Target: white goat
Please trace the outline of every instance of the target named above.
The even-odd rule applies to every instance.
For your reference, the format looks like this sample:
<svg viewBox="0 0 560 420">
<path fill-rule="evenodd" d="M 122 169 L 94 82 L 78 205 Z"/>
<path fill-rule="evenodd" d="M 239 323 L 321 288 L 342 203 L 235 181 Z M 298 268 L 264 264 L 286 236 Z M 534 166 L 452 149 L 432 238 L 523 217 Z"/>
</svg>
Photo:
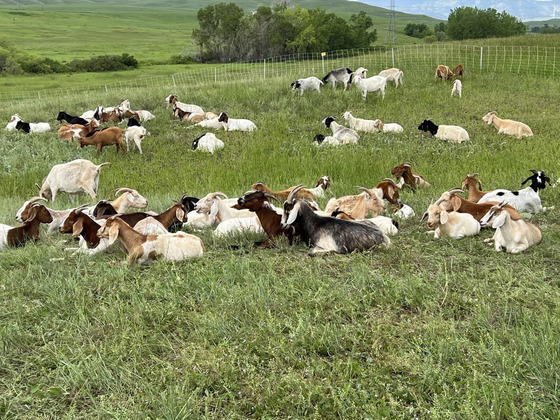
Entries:
<svg viewBox="0 0 560 420">
<path fill-rule="evenodd" d="M 199 127 L 220 130 L 220 129 L 225 130 L 227 130 L 227 125 L 224 121 L 219 121 L 218 117 L 217 116 L 215 117 L 210 119 L 206 119 L 188 127 L 188 129 L 194 128 L 195 127 Z"/>
<path fill-rule="evenodd" d="M 198 150 L 208 152 L 213 154 L 215 150 L 224 149 L 224 142 L 216 137 L 213 133 L 207 133 L 200 136 L 193 140 L 192 145 L 192 150 Z"/>
<path fill-rule="evenodd" d="M 249 217 L 233 218 L 225 220 L 219 223 L 215 230 L 213 231 L 213 235 L 217 237 L 222 237 L 235 234 L 251 232 L 252 233 L 265 233 L 260 222 L 258 216 L 254 215 L 253 217 Z"/>
<path fill-rule="evenodd" d="M 133 143 L 138 149 L 140 154 L 142 154 L 142 150 L 141 145 L 142 141 L 149 133 L 145 127 L 141 126 L 130 126 L 124 131 L 126 144 L 128 153 L 129 149 L 129 142 L 133 142 Z"/>
<path fill-rule="evenodd" d="M 448 212 L 438 204 L 431 204 L 422 218 L 423 221 L 427 216 L 428 218 L 427 227 L 433 231 L 435 240 L 444 236 L 448 236 L 454 239 L 461 239 L 467 236 L 476 236 L 480 231 L 481 227 L 478 221 L 469 213 Z"/>
<path fill-rule="evenodd" d="M 378 76 L 385 77 L 388 83 L 390 81 L 395 81 L 395 87 L 399 87 L 399 82 L 402 86 L 403 84 L 403 73 L 400 69 L 396 68 L 392 68 L 381 71 L 378 75 Z"/>
<path fill-rule="evenodd" d="M 413 209 L 408 205 L 401 203 L 399 206 L 399 210 L 394 213 L 394 216 L 401 219 L 405 220 L 415 216 L 415 213 Z"/>
<path fill-rule="evenodd" d="M 519 139 L 525 136 L 533 136 L 533 133 L 531 129 L 528 125 L 521 122 L 516 121 L 507 119 L 501 119 L 497 116 L 495 111 L 488 112 L 488 113 L 481 119 L 489 125 L 492 124 L 498 129 L 498 134 L 502 134 L 515 136 Z"/>
<path fill-rule="evenodd" d="M 364 219 L 373 223 L 376 224 L 379 229 L 386 235 L 391 236 L 395 236 L 398 232 L 398 226 L 394 220 L 386 216 L 377 216 L 372 218 Z"/>
<path fill-rule="evenodd" d="M 320 88 L 324 83 L 316 77 L 312 76 L 311 77 L 299 79 L 291 83 L 292 90 L 299 89 L 299 96 L 303 95 L 304 91 L 316 90 L 316 91 L 320 92 Z"/>
<path fill-rule="evenodd" d="M 454 143 L 461 143 L 470 139 L 467 131 L 463 128 L 459 126 L 451 125 L 441 125 L 437 126 L 430 119 L 426 119 L 418 126 L 418 130 L 426 132 L 430 132 L 433 136 L 439 139 L 444 140 L 450 141 Z"/>
<path fill-rule="evenodd" d="M 461 99 L 462 97 L 462 84 L 461 80 L 457 79 L 456 79 L 453 84 L 453 87 L 451 93 L 451 97 L 453 97 L 456 93 Z"/>
<path fill-rule="evenodd" d="M 343 119 L 349 124 L 350 128 L 354 130 L 359 131 L 374 133 L 379 132 L 379 130 L 376 125 L 376 120 L 372 120 L 357 118 L 354 117 L 350 111 L 346 111 L 343 115 Z"/>
<path fill-rule="evenodd" d="M 231 206 L 237 204 L 237 199 L 227 199 L 227 196 L 221 192 L 215 192 L 208 194 L 197 202 L 195 206 L 195 210 L 200 213 L 204 213 L 209 215 L 209 219 L 212 224 L 221 222 L 232 218 L 245 217 L 251 217 L 255 215 L 248 210 L 237 210 L 232 208 Z M 220 196 L 225 198 L 225 200 L 221 200 Z"/>
<path fill-rule="evenodd" d="M 330 116 L 326 118 L 321 122 L 327 127 L 331 129 L 332 133 L 332 137 L 334 137 L 339 140 L 343 144 L 352 143 L 357 144 L 360 137 L 358 133 L 354 130 L 341 125 L 336 122 L 334 116 Z"/>
<path fill-rule="evenodd" d="M 257 129 L 257 126 L 251 121 L 247 119 L 237 119 L 229 118 L 225 112 L 221 112 L 218 117 L 218 121 L 226 123 L 226 131 L 253 131 Z"/>
<path fill-rule="evenodd" d="M 16 129 L 16 124 L 17 126 L 18 121 L 22 121 L 21 117 L 17 114 L 13 114 L 15 115 L 12 115 L 10 120 L 6 126 L 5 129 L 8 131 L 12 131 Z"/>
<path fill-rule="evenodd" d="M 178 99 L 177 95 L 173 94 L 172 94 L 165 98 L 165 102 L 172 104 L 174 108 L 178 108 L 185 112 L 193 113 L 204 114 L 204 111 L 200 106 L 192 104 L 188 104 L 178 101 Z"/>
<path fill-rule="evenodd" d="M 376 92 L 382 95 L 383 100 L 385 96 L 385 90 L 387 82 L 387 78 L 380 76 L 373 76 L 369 78 L 366 78 L 367 69 L 360 67 L 354 73 L 354 82 L 357 88 L 362 92 L 362 96 L 364 100 L 367 98 L 367 92 Z"/>
<path fill-rule="evenodd" d="M 508 253 L 516 254 L 524 251 L 531 246 L 539 244 L 542 239 L 542 233 L 535 225 L 523 219 L 513 220 L 508 212 L 502 210 L 506 203 L 504 202 L 498 205 L 493 206 L 490 210 L 481 220 L 482 227 L 486 226 L 492 221 L 491 227 L 497 230 L 493 237 L 484 241 L 488 243 L 494 241 L 495 250 L 500 251 L 504 250 Z"/>
<path fill-rule="evenodd" d="M 378 131 L 382 131 L 384 133 L 389 133 L 387 132 L 396 133 L 402 133 L 404 130 L 402 126 L 397 123 L 384 123 L 380 120 L 379 119 L 375 120 L 375 127 L 376 127 Z"/>
<path fill-rule="evenodd" d="M 555 207 L 543 207 L 540 199 L 539 191 L 546 188 L 546 183 L 550 184 L 550 180 L 543 171 L 530 170 L 534 174 L 523 181 L 521 185 L 526 184 L 529 180 L 532 183 L 527 187 L 518 191 L 512 191 L 503 189 L 499 189 L 486 193 L 478 202 L 479 204 L 489 202 L 504 202 L 511 205 L 519 212 L 537 213 L 546 211 Z"/>
</svg>

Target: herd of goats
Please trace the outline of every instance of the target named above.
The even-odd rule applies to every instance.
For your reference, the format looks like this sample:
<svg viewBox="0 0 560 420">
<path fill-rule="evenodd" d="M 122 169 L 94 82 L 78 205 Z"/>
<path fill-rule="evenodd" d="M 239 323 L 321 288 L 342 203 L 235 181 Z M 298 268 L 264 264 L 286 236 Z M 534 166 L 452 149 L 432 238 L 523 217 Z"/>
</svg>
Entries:
<svg viewBox="0 0 560 420">
<path fill-rule="evenodd" d="M 53 166 L 39 189 L 39 195 L 25 202 L 16 214 L 16 219 L 24 225 L 17 227 L 0 224 L 0 249 L 23 246 L 27 241 L 38 241 L 40 224 L 48 224 L 48 232 L 70 233 L 79 239 L 79 246 L 68 250 L 91 255 L 110 249 L 118 240 L 128 252 L 128 261 L 148 264 L 157 259 L 176 261 L 202 256 L 205 251 L 204 244 L 198 236 L 181 231 L 184 227 L 190 231 L 216 225 L 213 235 L 220 236 L 246 231 L 266 233 L 267 239 L 258 246 L 273 247 L 278 237 L 285 237 L 290 245 L 300 241 L 308 245 L 313 253 L 349 253 L 392 244 L 389 237 L 398 233 L 398 220 L 415 216 L 414 210 L 400 200 L 400 192 L 404 187 L 413 190 L 431 185 L 406 162 L 391 170 L 392 178 L 385 178 L 373 188 L 358 187 L 359 194 L 330 199 L 322 211 L 316 201 L 331 187 L 330 177 L 322 176 L 313 189 L 298 185 L 276 192 L 260 182 L 253 184 L 252 189 L 239 198 L 229 198 L 222 192 L 211 193 L 201 198 L 184 196 L 164 212 L 128 212 L 134 208 L 146 208 L 149 202 L 137 190 L 119 187 L 116 199 L 99 201 L 95 206 L 82 206 L 65 210 L 54 210 L 41 203 L 55 200 L 59 191 L 68 193 L 72 201 L 75 194 L 85 193 L 96 199 L 101 168 L 109 163 L 97 165 L 84 158 Z M 461 187 L 446 191 L 430 205 L 422 218 L 435 239 L 447 236 L 456 239 L 476 235 L 485 227 L 496 229 L 493 237 L 484 241 L 493 243 L 497 251 L 519 253 L 541 241 L 541 232 L 535 225 L 522 217 L 522 213 L 544 212 L 539 193 L 551 181 L 543 171 L 531 170 L 532 174 L 521 183 L 528 186 L 518 191 L 503 190 L 484 191 L 476 173 L 467 175 Z M 68 142 L 77 141 L 79 147 L 94 145 L 99 156 L 103 147 L 114 144 L 124 154 L 123 135 L 129 150 L 129 141 L 142 153 L 141 140 L 150 133 L 140 124 L 155 117 L 147 110 L 131 111 L 129 100 L 114 107 L 98 107 L 79 116 L 72 116 L 61 110 L 56 120 L 68 122 L 57 129 L 60 138 Z M 325 83 L 342 83 L 345 89 L 353 81 L 365 99 L 368 92 L 377 92 L 384 97 L 386 81 L 394 81 L 397 88 L 402 82 L 403 72 L 395 68 L 382 71 L 379 75 L 366 78 L 367 69 L 361 67 L 354 72 L 347 68 L 332 70 L 322 80 L 312 77 L 297 80 L 290 86 L 301 94 L 308 90 L 317 90 Z M 333 132 L 331 136 L 316 135 L 317 145 L 341 145 L 358 142 L 359 132 L 403 132 L 400 124 L 355 118 L 349 111 L 343 117 L 350 127 L 338 124 L 333 117 L 324 118 L 323 124 Z M 203 110 L 200 106 L 179 102 L 177 95 L 170 95 L 164 100 L 173 107 L 173 116 L 193 122 L 194 126 L 229 131 L 254 131 L 257 127 L 251 120 L 230 118 L 223 112 L 218 115 Z M 438 138 L 458 143 L 469 140 L 468 133 L 462 127 L 437 125 L 426 119 L 418 128 Z M 517 121 L 501 119 L 492 111 L 483 117 L 484 122 L 495 126 L 500 133 L 520 137 L 534 134 L 527 125 Z M 49 123 L 26 123 L 16 113 L 5 128 L 30 133 L 50 131 Z M 213 133 L 207 133 L 193 140 L 193 148 L 213 153 L 224 145 Z M 463 75 L 462 65 L 453 70 L 441 65 L 436 70 L 436 79 Z M 127 118 L 127 129 L 114 126 L 99 129 L 99 123 L 121 123 Z M 461 82 L 456 78 L 452 94 L 461 94 Z M 390 206 L 393 217 L 380 216 Z M 459 196 L 465 190 L 469 191 L 467 199 Z"/>
</svg>

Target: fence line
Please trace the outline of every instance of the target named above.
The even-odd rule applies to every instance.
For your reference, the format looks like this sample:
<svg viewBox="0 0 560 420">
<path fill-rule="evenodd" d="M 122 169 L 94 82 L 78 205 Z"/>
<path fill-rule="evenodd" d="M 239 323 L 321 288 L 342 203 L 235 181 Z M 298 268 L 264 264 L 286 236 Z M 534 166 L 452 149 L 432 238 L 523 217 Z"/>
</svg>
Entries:
<svg viewBox="0 0 560 420">
<path fill-rule="evenodd" d="M 123 82 L 116 82 L 87 87 L 60 89 L 48 89 L 37 91 L 17 91 L 9 93 L 0 93 L 0 103 L 32 99 L 46 100 L 72 94 L 79 95 L 147 88 L 159 88 L 173 91 L 180 85 L 198 86 L 208 84 L 237 82 L 241 80 L 269 79 L 292 76 L 296 78 L 312 75 L 322 75 L 331 69 L 341 67 L 357 68 L 367 67 L 371 76 L 384 68 L 397 67 L 406 72 L 424 73 L 433 71 L 438 64 L 446 64 L 451 67 L 457 64 L 463 64 L 469 73 L 507 72 L 512 73 L 556 77 L 556 47 L 520 46 L 516 47 L 496 46 L 473 46 L 435 43 L 437 44 L 408 45 L 391 48 L 383 47 L 331 51 L 326 53 L 301 53 L 274 57 L 256 61 L 221 64 L 167 76 L 156 76 Z"/>
</svg>

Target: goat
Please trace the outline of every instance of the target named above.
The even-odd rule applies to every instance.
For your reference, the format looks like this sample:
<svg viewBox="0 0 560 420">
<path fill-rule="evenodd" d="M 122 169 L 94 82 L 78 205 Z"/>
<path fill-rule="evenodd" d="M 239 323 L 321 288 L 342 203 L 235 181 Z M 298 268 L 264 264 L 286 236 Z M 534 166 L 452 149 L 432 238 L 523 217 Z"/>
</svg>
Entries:
<svg viewBox="0 0 560 420">
<path fill-rule="evenodd" d="M 229 219 L 243 217 L 253 217 L 250 211 L 243 210 L 239 211 L 231 207 L 228 201 L 220 199 L 220 196 L 227 198 L 225 194 L 221 192 L 216 192 L 209 194 L 198 201 L 195 206 L 195 210 L 199 213 L 208 214 L 212 224 L 221 222 Z"/>
<path fill-rule="evenodd" d="M 205 250 L 202 240 L 196 236 L 182 232 L 157 235 L 144 235 L 137 232 L 118 216 L 112 216 L 98 232 L 98 236 L 102 238 L 108 238 L 109 244 L 114 243 L 118 238 L 129 254 L 127 261 L 129 263 L 138 262 L 141 264 L 149 264 L 154 262 L 158 258 L 169 261 L 180 261 L 188 258 L 199 257 L 203 255 Z"/>
<path fill-rule="evenodd" d="M 349 68 L 344 67 L 335 69 L 328 72 L 326 76 L 323 77 L 322 81 L 323 85 L 329 82 L 332 83 L 333 89 L 336 88 L 336 83 L 343 83 L 344 87 L 344 91 L 346 90 L 348 85 L 352 83 L 353 72 Z"/>
<path fill-rule="evenodd" d="M 420 174 L 413 172 L 411 168 L 411 164 L 405 162 L 395 167 L 391 170 L 391 174 L 395 177 L 398 182 L 397 186 L 402 189 L 404 185 L 408 185 L 414 192 L 416 188 L 423 187 L 429 187 L 431 184 L 426 181 Z"/>
<path fill-rule="evenodd" d="M 434 204 L 438 205 L 449 212 L 454 211 L 461 213 L 469 213 L 478 221 L 480 221 L 484 215 L 488 212 L 493 205 L 498 204 L 497 202 L 477 203 L 472 203 L 455 194 L 459 193 L 464 191 L 459 188 L 454 188 L 443 193 L 440 197 Z M 513 207 L 506 204 L 505 209 L 515 221 L 522 218 L 518 211 Z"/>
<path fill-rule="evenodd" d="M 430 132 L 431 135 L 439 139 L 443 140 L 447 140 L 456 143 L 461 143 L 469 140 L 469 136 L 467 131 L 463 128 L 459 126 L 449 125 L 441 125 L 437 126 L 430 119 L 426 119 L 418 126 L 418 130 L 426 132 Z"/>
<path fill-rule="evenodd" d="M 250 191 L 238 199 L 237 204 L 232 207 L 238 210 L 248 210 L 256 214 L 264 231 L 268 237 L 266 242 L 261 246 L 267 247 L 271 246 L 275 239 L 280 236 L 285 236 L 288 240 L 291 246 L 294 239 L 299 233 L 298 225 L 285 228 L 281 225 L 282 212 L 271 204 L 270 199 L 278 200 L 275 196 L 269 193 L 261 191 Z"/>
<path fill-rule="evenodd" d="M 103 109 L 99 116 L 99 119 L 101 123 L 105 123 L 112 122 L 119 123 L 124 120 L 123 119 L 123 115 L 121 111 L 117 106 L 116 108 L 115 108 L 111 110 L 107 109 Z"/>
<path fill-rule="evenodd" d="M 70 213 L 59 229 L 59 233 L 71 233 L 73 237 L 80 237 L 80 241 L 79 248 L 70 248 L 66 250 L 92 250 L 87 252 L 89 255 L 93 255 L 106 249 L 109 245 L 107 241 L 102 241 L 97 235 L 98 230 L 101 228 L 101 224 L 91 219 L 89 216 L 82 212 L 82 208 L 77 208 L 70 212 Z"/>
<path fill-rule="evenodd" d="M 190 129 L 196 127 L 208 128 L 212 129 L 221 130 L 219 129 L 226 130 L 227 130 L 227 124 L 224 122 L 219 120 L 218 116 L 215 116 L 215 117 L 208 119 L 203 120 L 187 128 L 189 128 Z"/>
<path fill-rule="evenodd" d="M 84 112 L 80 117 L 84 119 L 88 122 L 93 118 L 100 120 L 100 116 L 104 108 L 100 105 L 93 110 L 89 110 Z"/>
<path fill-rule="evenodd" d="M 395 207 L 399 206 L 401 201 L 400 199 L 399 188 L 395 181 L 389 178 L 385 178 L 385 179 L 377 184 L 375 188 L 381 189 L 382 193 L 382 197 Z"/>
<path fill-rule="evenodd" d="M 178 108 L 185 112 L 201 114 L 204 114 L 204 110 L 199 106 L 198 105 L 188 104 L 181 102 L 178 101 L 178 99 L 177 95 L 173 94 L 172 94 L 165 98 L 165 102 L 174 106 L 174 109 Z"/>
<path fill-rule="evenodd" d="M 341 211 L 337 209 L 330 216 L 345 220 L 350 220 L 358 222 L 367 223 L 372 223 L 376 225 L 380 230 L 384 234 L 388 236 L 395 236 L 398 232 L 398 222 L 388 217 L 384 216 L 377 216 L 372 218 L 366 219 L 357 220 L 345 212 Z"/>
<path fill-rule="evenodd" d="M 299 89 L 299 95 L 302 96 L 304 91 L 315 90 L 320 92 L 320 88 L 324 83 L 316 77 L 312 76 L 307 78 L 301 78 L 291 83 L 292 90 Z"/>
<path fill-rule="evenodd" d="M 326 117 L 322 122 L 326 127 L 331 129 L 332 133 L 332 136 L 339 140 L 342 144 L 346 144 L 350 143 L 357 144 L 360 137 L 358 133 L 354 130 L 343 126 L 337 123 L 333 116 Z"/>
<path fill-rule="evenodd" d="M 383 123 L 381 120 L 377 119 L 374 124 L 377 130 L 386 133 L 390 132 L 395 133 L 402 133 L 404 130 L 402 126 L 397 123 Z"/>
<path fill-rule="evenodd" d="M 257 129 L 257 126 L 251 121 L 247 119 L 235 119 L 229 118 L 225 112 L 221 112 L 218 117 L 218 122 L 223 122 L 226 124 L 225 129 L 227 131 L 253 131 Z"/>
<path fill-rule="evenodd" d="M 254 215 L 251 217 L 244 217 L 234 218 L 228 219 L 223 221 L 218 224 L 212 234 L 216 237 L 222 237 L 235 234 L 244 233 L 263 233 L 264 231 L 259 220 L 258 216 Z"/>
<path fill-rule="evenodd" d="M 69 124 L 75 124 L 84 125 L 84 126 L 88 124 L 88 120 L 78 116 L 73 116 L 69 114 L 64 111 L 60 111 L 57 116 L 56 121 L 61 121 L 65 120 Z"/>
<path fill-rule="evenodd" d="M 22 131 L 26 133 L 43 133 L 51 130 L 51 128 L 49 124 L 45 122 L 33 123 L 29 123 L 19 120 L 16 124 L 16 129 Z"/>
<path fill-rule="evenodd" d="M 78 124 L 66 124 L 61 126 L 58 130 L 58 134 L 61 139 L 67 142 L 71 142 L 75 139 L 86 136 L 92 132 L 99 127 L 98 121 L 93 117 L 90 122 L 84 125 Z"/>
<path fill-rule="evenodd" d="M 428 220 L 427 225 L 429 229 L 433 231 L 435 240 L 444 236 L 448 236 L 454 239 L 461 239 L 466 236 L 476 236 L 480 231 L 481 227 L 478 221 L 469 213 L 461 213 L 454 211 L 448 213 L 444 208 L 437 204 L 431 204 L 421 220 L 424 220 L 427 215 Z"/>
<path fill-rule="evenodd" d="M 482 191 L 482 185 L 480 181 L 476 177 L 479 173 L 474 173 L 472 174 L 467 174 L 461 185 L 461 189 L 465 190 L 466 188 L 468 191 L 468 196 L 467 201 L 474 202 L 472 203 L 477 203 L 483 196 L 490 191 Z"/>
<path fill-rule="evenodd" d="M 357 251 L 367 250 L 377 245 L 390 246 L 390 240 L 376 225 L 350 221 L 329 217 L 320 216 L 314 213 L 307 203 L 303 200 L 295 198 L 296 194 L 303 187 L 299 184 L 290 194 L 284 204 L 284 210 L 281 221 L 282 225 L 286 228 L 297 223 L 299 226 L 301 239 L 310 246 L 312 253 L 320 253 L 333 252 L 342 254 Z"/>
<path fill-rule="evenodd" d="M 192 150 L 198 150 L 208 152 L 213 154 L 215 150 L 224 149 L 224 142 L 216 137 L 213 133 L 206 133 L 194 139 L 192 143 Z"/>
<path fill-rule="evenodd" d="M 361 91 L 363 99 L 366 100 L 368 92 L 376 92 L 382 96 L 383 100 L 385 96 L 385 90 L 387 82 L 387 78 L 380 76 L 374 76 L 366 78 L 367 69 L 360 67 L 354 73 L 354 79 L 356 87 Z"/>
<path fill-rule="evenodd" d="M 142 126 L 138 126 L 134 125 L 135 126 L 129 126 L 124 132 L 124 136 L 128 153 L 129 149 L 129 142 L 132 142 L 138 149 L 140 154 L 142 154 L 142 150 L 141 145 L 142 141 L 149 133 L 146 128 Z"/>
<path fill-rule="evenodd" d="M 502 134 L 515 136 L 519 139 L 525 136 L 533 136 L 533 133 L 531 129 L 528 125 L 521 122 L 516 121 L 508 119 L 501 119 L 497 116 L 495 111 L 490 111 L 481 119 L 489 125 L 492 124 L 498 129 L 498 134 Z"/>
<path fill-rule="evenodd" d="M 383 201 L 383 190 L 379 188 L 368 189 L 363 187 L 357 186 L 356 188 L 364 192 L 357 195 L 353 195 L 330 199 L 327 204 L 324 211 L 325 213 L 330 214 L 337 209 L 343 211 L 351 216 L 355 219 L 364 219 L 370 211 L 372 212 L 374 217 L 380 212 L 384 212 L 386 207 Z"/>
<path fill-rule="evenodd" d="M 122 187 L 115 190 L 115 193 L 118 197 L 110 202 L 114 209 L 119 213 L 123 213 L 127 212 L 131 208 L 144 208 L 148 206 L 148 200 L 140 194 L 137 190 L 124 187 Z"/>
<path fill-rule="evenodd" d="M 349 124 L 350 128 L 354 130 L 359 131 L 374 133 L 379 132 L 379 129 L 376 124 L 376 120 L 372 120 L 357 118 L 354 117 L 350 111 L 346 111 L 343 115 L 343 119 Z"/>
<path fill-rule="evenodd" d="M 326 145 L 331 146 L 337 146 L 341 145 L 341 142 L 336 138 L 332 136 L 325 136 L 322 134 L 316 134 L 313 139 L 313 143 L 318 147 Z"/>
<path fill-rule="evenodd" d="M 118 216 L 129 225 L 134 228 L 139 221 L 148 217 L 152 217 L 163 225 L 166 230 L 175 222 L 185 222 L 186 218 L 186 208 L 180 203 L 176 203 L 163 212 L 156 215 L 144 212 L 135 212 L 123 214 L 119 214 Z"/>
<path fill-rule="evenodd" d="M 550 178 L 546 176 L 544 171 L 537 171 L 531 168 L 533 175 L 524 180 L 520 185 L 525 185 L 528 181 L 532 181 L 529 186 L 519 191 L 513 191 L 502 189 L 487 192 L 477 203 L 484 203 L 492 201 L 505 202 L 514 207 L 517 211 L 522 212 L 535 213 L 544 212 L 551 208 L 542 207 L 539 191 L 546 188 L 546 182 L 551 186 Z"/>
<path fill-rule="evenodd" d="M 91 161 L 83 159 L 77 159 L 70 162 L 56 165 L 53 166 L 40 188 L 38 184 L 35 185 L 39 188 L 39 196 L 48 200 L 54 201 L 59 190 L 68 193 L 72 202 L 75 194 L 82 193 L 87 193 L 95 200 L 97 193 L 100 168 L 111 163 L 107 162 L 95 166 Z"/>
<path fill-rule="evenodd" d="M 10 131 L 12 131 L 16 129 L 16 126 L 19 121 L 21 121 L 21 117 L 17 114 L 13 114 L 15 115 L 12 115 L 10 120 L 7 124 L 5 128 L 5 130 Z"/>
<path fill-rule="evenodd" d="M 400 203 L 398 207 L 398 209 L 394 214 L 394 216 L 404 220 L 408 219 L 415 216 L 415 212 L 414 211 L 411 207 L 406 204 L 402 203 Z"/>
<path fill-rule="evenodd" d="M 60 226 L 64 221 L 72 209 L 64 210 L 55 210 L 45 207 L 50 214 L 53 220 L 52 222 L 48 224 L 48 228 L 47 233 L 50 234 L 54 233 Z M 47 201 L 46 199 L 38 196 L 37 197 L 33 197 L 25 202 L 17 212 L 15 217 L 18 222 L 23 223 L 22 214 L 27 210 L 34 204 L 41 200 Z"/>
<path fill-rule="evenodd" d="M 399 87 L 399 82 L 402 86 L 403 84 L 403 73 L 400 69 L 396 68 L 391 68 L 382 71 L 377 75 L 386 78 L 387 82 L 392 81 L 396 82 L 395 83 L 395 87 Z"/>
<path fill-rule="evenodd" d="M 458 79 L 453 82 L 453 85 L 451 93 L 451 97 L 452 97 L 456 94 L 460 97 L 458 98 L 462 98 L 462 82 Z"/>
<path fill-rule="evenodd" d="M 298 193 L 296 198 L 300 198 L 305 200 L 312 201 L 316 198 L 320 197 L 324 197 L 324 192 L 327 188 L 331 188 L 331 182 L 329 176 L 323 175 L 317 182 L 315 187 L 311 189 L 301 188 Z M 263 183 L 259 181 L 252 185 L 252 190 L 265 192 L 276 197 L 276 198 L 280 200 L 285 201 L 290 193 L 296 186 L 293 186 L 281 191 L 273 191 Z"/>
<path fill-rule="evenodd" d="M 123 142 L 123 134 L 124 130 L 118 127 L 110 127 L 103 130 L 90 133 L 88 136 L 78 138 L 78 144 L 77 148 L 82 148 L 85 146 L 92 145 L 96 147 L 97 151 L 97 157 L 98 159 L 102 150 L 105 146 L 115 145 L 117 155 L 120 148 L 123 155 L 126 153 Z"/>
<path fill-rule="evenodd" d="M 0 249 L 7 247 L 18 247 L 23 246 L 29 240 L 37 241 L 39 237 L 39 227 L 40 223 L 51 223 L 53 220 L 51 215 L 47 209 L 42 205 L 38 203 L 34 203 L 22 213 L 22 217 L 24 224 L 23 226 L 13 227 L 6 225 L 0 225 Z"/>
<path fill-rule="evenodd" d="M 436 82 L 438 78 L 442 80 L 442 81 L 447 80 L 453 77 L 454 73 L 450 70 L 448 66 L 442 65 L 438 65 L 435 72 L 435 80 Z"/>
<path fill-rule="evenodd" d="M 488 212 L 481 221 L 481 225 L 484 227 L 492 220 L 492 228 L 496 229 L 492 239 L 484 241 L 488 242 L 494 241 L 495 250 L 498 252 L 504 250 L 508 253 L 516 254 L 524 251 L 531 246 L 539 244 L 542 239 L 542 233 L 535 225 L 525 220 L 513 220 L 510 213 L 504 210 L 505 203 L 492 206 Z"/>
<path fill-rule="evenodd" d="M 459 77 L 460 75 L 462 80 L 464 73 L 464 68 L 462 64 L 459 64 L 453 68 L 452 72 L 454 77 Z"/>
</svg>

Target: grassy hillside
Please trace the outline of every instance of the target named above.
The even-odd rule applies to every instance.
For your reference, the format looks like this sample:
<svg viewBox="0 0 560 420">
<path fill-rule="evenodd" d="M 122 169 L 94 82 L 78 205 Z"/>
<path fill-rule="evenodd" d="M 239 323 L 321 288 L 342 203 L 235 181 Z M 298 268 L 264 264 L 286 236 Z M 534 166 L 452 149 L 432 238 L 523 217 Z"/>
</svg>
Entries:
<svg viewBox="0 0 560 420">
<path fill-rule="evenodd" d="M 177 88 L 178 98 L 214 111 L 227 110 L 232 117 L 251 118 L 260 128 L 254 133 L 218 132 L 226 148 L 213 156 L 191 151 L 191 141 L 205 131 L 175 121 L 162 99 L 170 92 L 166 86 L 126 92 L 134 108 L 150 109 L 157 118 L 145 124 L 152 135 L 143 141 L 143 153 L 116 154 L 111 146 L 97 159 L 93 150 L 61 142 L 54 131 L 43 135 L 0 132 L 0 223 L 14 224 L 14 214 L 54 164 L 81 157 L 97 162 L 110 161 L 100 174 L 99 198 L 112 197 L 116 187 L 134 187 L 150 200 L 148 210 L 163 211 L 185 192 L 197 196 L 220 190 L 233 197 L 242 194 L 258 179 L 277 189 L 300 183 L 311 185 L 324 173 L 332 178 L 334 196 L 356 193 L 355 185 L 371 187 L 388 175 L 393 166 L 406 160 L 433 185 L 427 189 L 401 192 L 403 201 L 415 208 L 416 217 L 402 222 L 390 248 L 340 256 L 309 257 L 306 246 L 254 249 L 250 242 L 263 237 L 243 235 L 218 241 L 209 229 L 197 233 L 207 246 L 204 258 L 175 264 L 160 261 L 151 267 L 121 265 L 127 254 L 121 249 L 91 258 L 63 251 L 75 242 L 58 233 L 20 249 L 0 250 L 0 361 L 0 415 L 7 418 L 462 418 L 556 418 L 560 405 L 558 392 L 560 324 L 559 314 L 560 214 L 555 210 L 530 218 L 543 232 L 543 242 L 520 255 L 499 254 L 483 242 L 492 232 L 457 241 L 431 238 L 420 218 L 430 202 L 447 189 L 458 186 L 467 173 L 478 172 L 484 188 L 518 188 L 531 169 L 544 169 L 553 180 L 560 176 L 557 141 L 560 95 L 556 79 L 509 74 L 469 72 L 464 81 L 463 99 L 450 98 L 451 84 L 433 83 L 433 73 L 416 71 L 409 65 L 402 88 L 389 87 L 384 101 L 372 94 L 365 102 L 354 87 L 347 92 L 327 86 L 319 93 L 306 93 L 302 98 L 287 89 L 292 78 L 226 84 L 187 84 Z M 349 109 L 355 116 L 399 123 L 406 129 L 402 135 L 362 134 L 359 144 L 338 149 L 317 148 L 310 143 L 315 133 L 329 133 L 319 122 L 328 115 L 340 116 Z M 27 119 L 45 120 L 58 127 L 54 118 L 59 109 L 77 112 L 102 104 L 119 104 L 124 92 L 94 95 L 70 95 L 53 100 L 23 101 L 0 111 L 0 122 L 17 112 Z M 472 140 L 460 146 L 420 135 L 415 128 L 426 116 L 441 124 L 456 124 L 467 128 Z M 536 136 L 521 140 L 500 135 L 480 120 L 489 109 L 530 125 Z M 545 206 L 560 206 L 557 189 L 549 188 L 540 193 Z M 64 193 L 51 206 L 60 210 L 73 205 Z M 81 195 L 74 205 L 93 201 Z M 376 68 L 368 58 L 363 65 Z M 323 207 L 330 195 L 318 201 Z"/>
<path fill-rule="evenodd" d="M 167 2 L 139 1 L 122 3 L 117 6 L 108 2 L 76 2 L 71 3 L 47 2 L 26 3 L 20 11 L 14 6 L 0 5 L 0 33 L 14 43 L 16 47 L 35 55 L 66 61 L 78 58 L 86 58 L 93 55 L 130 53 L 140 60 L 168 60 L 171 55 L 187 50 L 192 50 L 191 34 L 193 29 L 198 26 L 196 15 L 197 10 L 208 5 L 208 2 L 184 2 L 171 5 Z M 379 36 L 379 42 L 384 43 L 387 24 L 387 10 L 355 2 L 330 1 L 320 3 L 321 7 L 331 12 L 335 12 L 347 17 L 364 9 L 374 20 Z M 402 29 L 408 23 L 425 23 L 432 26 L 437 20 L 424 16 L 396 13 L 397 30 Z M 252 10 L 263 2 L 239 2 L 247 10 Z M 304 1 L 299 3 L 305 7 L 312 8 L 318 6 L 320 2 Z M 405 42 L 408 37 L 401 35 L 398 42 Z"/>
</svg>

